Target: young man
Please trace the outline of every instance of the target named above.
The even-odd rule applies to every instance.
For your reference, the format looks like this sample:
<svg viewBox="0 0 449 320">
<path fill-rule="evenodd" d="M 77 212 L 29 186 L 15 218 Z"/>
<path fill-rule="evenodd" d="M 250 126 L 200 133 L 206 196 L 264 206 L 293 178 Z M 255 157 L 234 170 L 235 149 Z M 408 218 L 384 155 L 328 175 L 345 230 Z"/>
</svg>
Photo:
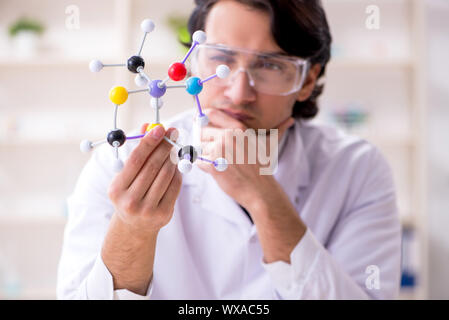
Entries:
<svg viewBox="0 0 449 320">
<path fill-rule="evenodd" d="M 210 121 L 202 133 L 205 154 L 212 157 L 226 147 L 221 139 L 207 140 L 211 136 L 224 136 L 229 129 L 277 129 L 280 142 L 277 171 L 272 175 L 260 174 L 261 164 L 231 164 L 225 172 L 218 172 L 208 164 L 201 164 L 182 178 L 169 156 L 171 146 L 161 138 L 174 132 L 157 127 L 137 144 L 127 143 L 121 152 L 127 157 L 123 170 L 116 176 L 107 164 L 112 156 L 108 147 L 97 150 L 82 172 L 75 190 L 69 200 L 69 215 L 58 276 L 58 297 L 81 299 L 143 298 L 154 299 L 341 299 L 396 298 L 400 277 L 400 231 L 391 172 L 377 149 L 363 141 L 304 121 L 317 113 L 316 99 L 323 88 L 317 84 L 330 57 L 331 36 L 320 1 L 218 0 L 198 0 L 189 22 L 190 31 L 205 30 L 209 42 L 198 49 L 197 56 L 199 62 L 192 70 L 199 75 L 205 74 L 217 64 L 227 64 L 231 70 L 229 81 L 210 82 L 201 93 L 201 100 Z M 190 131 L 193 113 L 187 112 L 170 122 L 173 127 Z"/>
</svg>

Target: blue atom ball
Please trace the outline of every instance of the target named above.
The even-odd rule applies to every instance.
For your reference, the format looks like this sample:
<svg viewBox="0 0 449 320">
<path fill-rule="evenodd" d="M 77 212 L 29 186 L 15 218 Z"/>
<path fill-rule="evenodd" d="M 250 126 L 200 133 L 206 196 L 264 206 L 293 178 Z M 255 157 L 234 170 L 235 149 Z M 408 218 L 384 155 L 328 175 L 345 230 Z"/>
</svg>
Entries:
<svg viewBox="0 0 449 320">
<path fill-rule="evenodd" d="M 186 82 L 186 90 L 189 94 L 193 95 L 197 95 L 201 92 L 203 88 L 203 84 L 200 83 L 200 78 L 196 77 L 190 77 Z"/>
</svg>

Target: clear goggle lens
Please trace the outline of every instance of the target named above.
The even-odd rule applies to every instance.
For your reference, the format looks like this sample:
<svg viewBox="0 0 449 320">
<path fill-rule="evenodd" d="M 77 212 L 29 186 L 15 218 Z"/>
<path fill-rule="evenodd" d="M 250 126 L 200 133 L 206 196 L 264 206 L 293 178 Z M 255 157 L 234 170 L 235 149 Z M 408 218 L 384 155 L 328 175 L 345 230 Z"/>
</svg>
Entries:
<svg viewBox="0 0 449 320">
<path fill-rule="evenodd" d="M 223 64 L 228 66 L 231 72 L 227 78 L 223 79 L 217 78 L 210 82 L 210 85 L 221 86 L 229 86 L 242 71 L 246 72 L 249 79 L 249 85 L 259 92 L 272 95 L 287 95 L 300 90 L 302 86 L 307 72 L 308 64 L 307 60 L 298 58 L 257 52 L 249 50 L 233 48 L 221 45 L 208 45 L 206 44 L 197 46 L 194 56 L 192 67 L 192 71 L 203 79 L 213 74 L 218 66 Z"/>
</svg>

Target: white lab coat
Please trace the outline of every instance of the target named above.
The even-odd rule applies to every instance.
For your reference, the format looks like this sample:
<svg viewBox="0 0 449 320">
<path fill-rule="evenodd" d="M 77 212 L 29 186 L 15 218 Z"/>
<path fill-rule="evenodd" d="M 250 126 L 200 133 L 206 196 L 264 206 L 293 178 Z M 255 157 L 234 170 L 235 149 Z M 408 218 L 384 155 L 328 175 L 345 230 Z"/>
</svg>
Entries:
<svg viewBox="0 0 449 320">
<path fill-rule="evenodd" d="M 213 178 L 196 167 L 183 177 L 183 183 L 175 208 L 172 220 L 160 230 L 157 242 L 152 282 L 146 296 L 140 296 L 124 289 L 114 291 L 112 277 L 102 260 L 100 253 L 105 234 L 114 209 L 107 196 L 107 189 L 114 175 L 110 165 L 114 153 L 108 144 L 97 149 L 82 171 L 74 191 L 68 200 L 68 220 L 65 231 L 63 248 L 58 271 L 57 295 L 59 299 L 320 299 L 361 299 L 372 298 L 391 299 L 397 297 L 400 280 L 400 226 L 391 171 L 378 149 L 363 140 L 346 135 L 335 129 L 299 120 L 286 133 L 280 147 L 279 164 L 275 177 L 288 195 L 308 229 L 291 254 L 291 265 L 281 261 L 265 264 L 256 228 L 238 205 L 218 187 Z M 186 112 L 164 125 L 191 130 L 192 113 Z M 137 143 L 129 141 L 120 150 L 120 155 L 124 161 Z"/>
</svg>

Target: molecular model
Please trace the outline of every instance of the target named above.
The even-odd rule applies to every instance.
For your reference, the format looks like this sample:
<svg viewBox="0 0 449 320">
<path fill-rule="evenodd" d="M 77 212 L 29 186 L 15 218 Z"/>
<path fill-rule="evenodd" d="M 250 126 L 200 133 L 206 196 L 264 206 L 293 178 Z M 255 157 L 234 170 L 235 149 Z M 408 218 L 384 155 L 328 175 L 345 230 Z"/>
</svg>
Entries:
<svg viewBox="0 0 449 320">
<path fill-rule="evenodd" d="M 200 127 L 206 126 L 209 121 L 208 117 L 203 113 L 198 96 L 202 90 L 204 83 L 215 78 L 226 78 L 231 70 L 225 65 L 219 65 L 216 70 L 216 74 L 210 76 L 202 80 L 197 77 L 191 77 L 186 80 L 184 84 L 168 86 L 167 83 L 170 79 L 176 82 L 183 81 L 187 74 L 185 63 L 197 45 L 204 43 L 206 40 L 206 34 L 202 31 L 196 31 L 193 35 L 193 42 L 191 47 L 181 62 L 172 63 L 169 67 L 168 72 L 168 76 L 163 80 L 153 80 L 144 72 L 145 62 L 141 55 L 147 34 L 153 31 L 155 26 L 152 20 L 146 19 L 141 24 L 144 35 L 140 48 L 137 55 L 132 56 L 128 59 L 126 64 L 104 64 L 98 60 L 94 60 L 90 62 L 89 67 L 92 72 L 98 72 L 105 67 L 127 67 L 129 71 L 136 74 L 135 83 L 140 87 L 146 86 L 146 89 L 129 91 L 123 87 L 119 86 L 113 87 L 109 93 L 109 98 L 115 106 L 113 118 L 113 128 L 107 135 L 106 139 L 95 142 L 83 140 L 80 145 L 81 152 L 89 152 L 95 147 L 107 142 L 114 148 L 115 156 L 113 167 L 115 171 L 120 171 L 123 167 L 123 162 L 119 159 L 118 152 L 119 147 L 123 146 L 127 140 L 141 139 L 156 126 L 161 125 L 159 117 L 159 111 L 163 105 L 162 97 L 166 94 L 167 89 L 176 88 L 185 88 L 186 92 L 195 97 L 196 103 L 198 108 L 197 123 Z M 127 101 L 129 94 L 139 93 L 140 92 L 148 92 L 150 96 L 150 105 L 155 111 L 155 122 L 147 126 L 144 134 L 133 136 L 126 136 L 125 132 L 117 127 L 117 113 L 118 107 Z M 227 167 L 227 161 L 223 158 L 219 158 L 213 161 L 202 157 L 196 148 L 190 145 L 181 145 L 165 137 L 163 138 L 176 148 L 179 159 L 178 166 L 178 170 L 183 173 L 188 173 L 192 168 L 192 164 L 197 160 L 208 162 L 214 165 L 215 169 L 219 171 L 224 171 Z"/>
</svg>

